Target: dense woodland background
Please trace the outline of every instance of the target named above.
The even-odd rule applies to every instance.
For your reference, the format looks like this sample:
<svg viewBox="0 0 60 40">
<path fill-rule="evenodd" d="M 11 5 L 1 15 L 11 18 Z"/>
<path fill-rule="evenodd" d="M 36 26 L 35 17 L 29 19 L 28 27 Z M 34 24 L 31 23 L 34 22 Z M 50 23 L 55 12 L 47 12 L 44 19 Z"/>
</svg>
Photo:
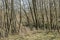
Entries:
<svg viewBox="0 0 60 40">
<path fill-rule="evenodd" d="M 37 30 L 41 29 L 42 30 L 46 30 L 47 32 L 47 30 L 51 31 L 54 30 L 52 31 L 58 30 L 56 31 L 60 32 L 60 0 L 0 0 L 0 37 L 8 37 L 8 35 L 16 34 L 20 34 L 21 30 L 25 28 L 29 28 L 32 32 L 34 28 Z"/>
</svg>

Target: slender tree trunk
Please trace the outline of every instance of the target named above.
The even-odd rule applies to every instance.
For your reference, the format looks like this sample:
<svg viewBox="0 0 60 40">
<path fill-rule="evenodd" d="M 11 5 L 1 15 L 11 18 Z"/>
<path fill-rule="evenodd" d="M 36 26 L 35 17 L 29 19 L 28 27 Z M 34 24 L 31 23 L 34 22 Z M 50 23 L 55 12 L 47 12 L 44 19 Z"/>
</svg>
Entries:
<svg viewBox="0 0 60 40">
<path fill-rule="evenodd" d="M 14 0 L 11 0 L 11 13 L 10 24 L 11 24 L 10 27 L 10 31 L 12 34 L 16 33 L 16 15 L 14 11 Z"/>
<path fill-rule="evenodd" d="M 40 28 L 44 29 L 44 24 L 45 26 L 44 22 L 44 18 L 43 9 L 43 0 L 40 0 L 41 4 L 40 5 L 40 11 L 42 18 L 42 27 Z"/>
<path fill-rule="evenodd" d="M 19 17 L 20 17 L 19 28 L 18 32 L 20 33 L 20 28 L 22 19 L 21 8 L 21 0 L 19 0 L 20 4 L 20 8 L 19 12 L 20 10 Z"/>
<path fill-rule="evenodd" d="M 46 3 L 44 3 L 45 5 L 44 4 L 45 7 L 45 11 L 47 21 L 46 28 L 47 30 L 49 26 L 48 14 L 47 12 Z M 45 0 L 44 2 L 46 2 Z"/>
<path fill-rule="evenodd" d="M 31 5 L 29 1 L 30 0 L 28 0 L 30 12 L 32 17 L 33 22 L 35 25 L 35 22 L 32 10 Z"/>
<path fill-rule="evenodd" d="M 52 30 L 53 25 L 52 21 L 53 23 L 53 19 L 52 10 L 52 4 L 53 4 L 51 0 L 49 0 L 50 10 L 50 30 Z"/>
<path fill-rule="evenodd" d="M 32 0 L 33 8 L 35 19 L 35 26 L 36 24 L 35 28 L 38 29 L 38 25 L 37 16 L 37 11 L 36 4 L 36 0 Z"/>
<path fill-rule="evenodd" d="M 27 23 L 28 21 L 27 25 L 29 25 L 30 24 L 29 19 L 29 18 L 25 9 L 25 7 L 24 0 L 22 0 L 23 2 L 23 4 L 24 8 L 22 8 L 25 13 L 26 19 L 27 17 Z"/>
<path fill-rule="evenodd" d="M 5 6 L 6 10 L 5 11 L 4 18 L 5 22 L 4 20 L 5 24 L 4 22 L 5 28 L 5 37 L 9 36 L 8 35 L 8 0 L 5 0 Z"/>
<path fill-rule="evenodd" d="M 55 0 L 53 0 L 54 4 L 54 8 L 56 19 L 56 28 L 58 31 L 59 33 L 59 29 L 57 25 L 58 24 L 57 19 L 57 11 L 56 4 Z"/>
</svg>

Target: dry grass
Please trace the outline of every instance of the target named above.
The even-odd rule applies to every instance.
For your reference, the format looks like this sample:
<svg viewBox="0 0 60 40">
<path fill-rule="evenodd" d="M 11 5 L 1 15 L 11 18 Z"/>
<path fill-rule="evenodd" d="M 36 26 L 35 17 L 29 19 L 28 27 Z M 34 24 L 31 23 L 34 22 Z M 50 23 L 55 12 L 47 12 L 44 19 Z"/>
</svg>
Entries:
<svg viewBox="0 0 60 40">
<path fill-rule="evenodd" d="M 0 40 L 60 40 L 60 35 L 57 31 L 53 32 L 51 32 L 40 30 L 35 30 L 35 27 L 33 31 L 32 31 L 27 27 L 25 27 L 21 25 L 20 35 L 9 35 L 9 37 L 7 38 L 3 38 L 5 39 L 1 38 Z"/>
</svg>

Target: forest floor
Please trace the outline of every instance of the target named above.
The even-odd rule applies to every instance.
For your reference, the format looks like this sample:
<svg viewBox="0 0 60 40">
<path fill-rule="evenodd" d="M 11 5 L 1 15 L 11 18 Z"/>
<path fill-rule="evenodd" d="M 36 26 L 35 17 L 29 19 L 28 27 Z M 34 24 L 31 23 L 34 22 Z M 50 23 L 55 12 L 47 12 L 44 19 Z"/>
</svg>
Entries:
<svg viewBox="0 0 60 40">
<path fill-rule="evenodd" d="M 49 32 L 45 31 L 47 32 L 43 31 L 39 32 L 40 31 L 35 31 L 35 32 L 27 34 L 22 36 L 23 35 L 11 35 L 7 38 L 3 39 L 1 38 L 0 40 L 60 40 L 60 33 L 56 32 L 58 31 L 53 32 Z"/>
</svg>

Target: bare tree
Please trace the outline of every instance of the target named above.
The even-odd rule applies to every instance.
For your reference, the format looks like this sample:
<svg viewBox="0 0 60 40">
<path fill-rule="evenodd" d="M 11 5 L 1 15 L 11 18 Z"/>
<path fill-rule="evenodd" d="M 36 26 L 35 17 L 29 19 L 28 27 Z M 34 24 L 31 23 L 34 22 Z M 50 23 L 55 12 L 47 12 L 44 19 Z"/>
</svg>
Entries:
<svg viewBox="0 0 60 40">
<path fill-rule="evenodd" d="M 29 25 L 30 24 L 28 15 L 27 14 L 25 7 L 24 0 L 22 0 L 23 2 L 23 8 L 22 8 L 24 12 L 27 19 L 27 23 L 28 21 L 27 25 Z"/>
<path fill-rule="evenodd" d="M 31 5 L 29 0 L 28 1 L 29 7 L 32 18 L 33 22 L 33 24 L 35 24 L 34 15 L 33 17 L 32 7 L 31 6 L 33 5 Z"/>
<path fill-rule="evenodd" d="M 46 1 L 44 0 L 44 4 L 45 8 L 44 8 L 46 16 L 47 21 L 46 24 L 46 29 L 48 29 L 49 25 L 48 14 L 47 8 Z"/>
<path fill-rule="evenodd" d="M 21 6 L 21 0 L 19 0 L 20 4 L 19 3 L 20 7 L 20 8 L 19 12 L 20 10 L 19 15 L 20 15 L 19 18 L 20 16 L 19 28 L 18 32 L 20 32 L 20 29 L 22 18 Z"/>
<path fill-rule="evenodd" d="M 38 29 L 38 25 L 37 16 L 37 11 L 36 0 L 32 0 L 33 8 L 34 15 L 35 19 L 35 25 L 36 29 Z"/>
<path fill-rule="evenodd" d="M 14 33 L 12 34 L 16 33 L 16 15 L 14 11 L 14 0 L 11 0 L 11 13 L 10 24 L 10 29 L 11 33 Z"/>
</svg>

